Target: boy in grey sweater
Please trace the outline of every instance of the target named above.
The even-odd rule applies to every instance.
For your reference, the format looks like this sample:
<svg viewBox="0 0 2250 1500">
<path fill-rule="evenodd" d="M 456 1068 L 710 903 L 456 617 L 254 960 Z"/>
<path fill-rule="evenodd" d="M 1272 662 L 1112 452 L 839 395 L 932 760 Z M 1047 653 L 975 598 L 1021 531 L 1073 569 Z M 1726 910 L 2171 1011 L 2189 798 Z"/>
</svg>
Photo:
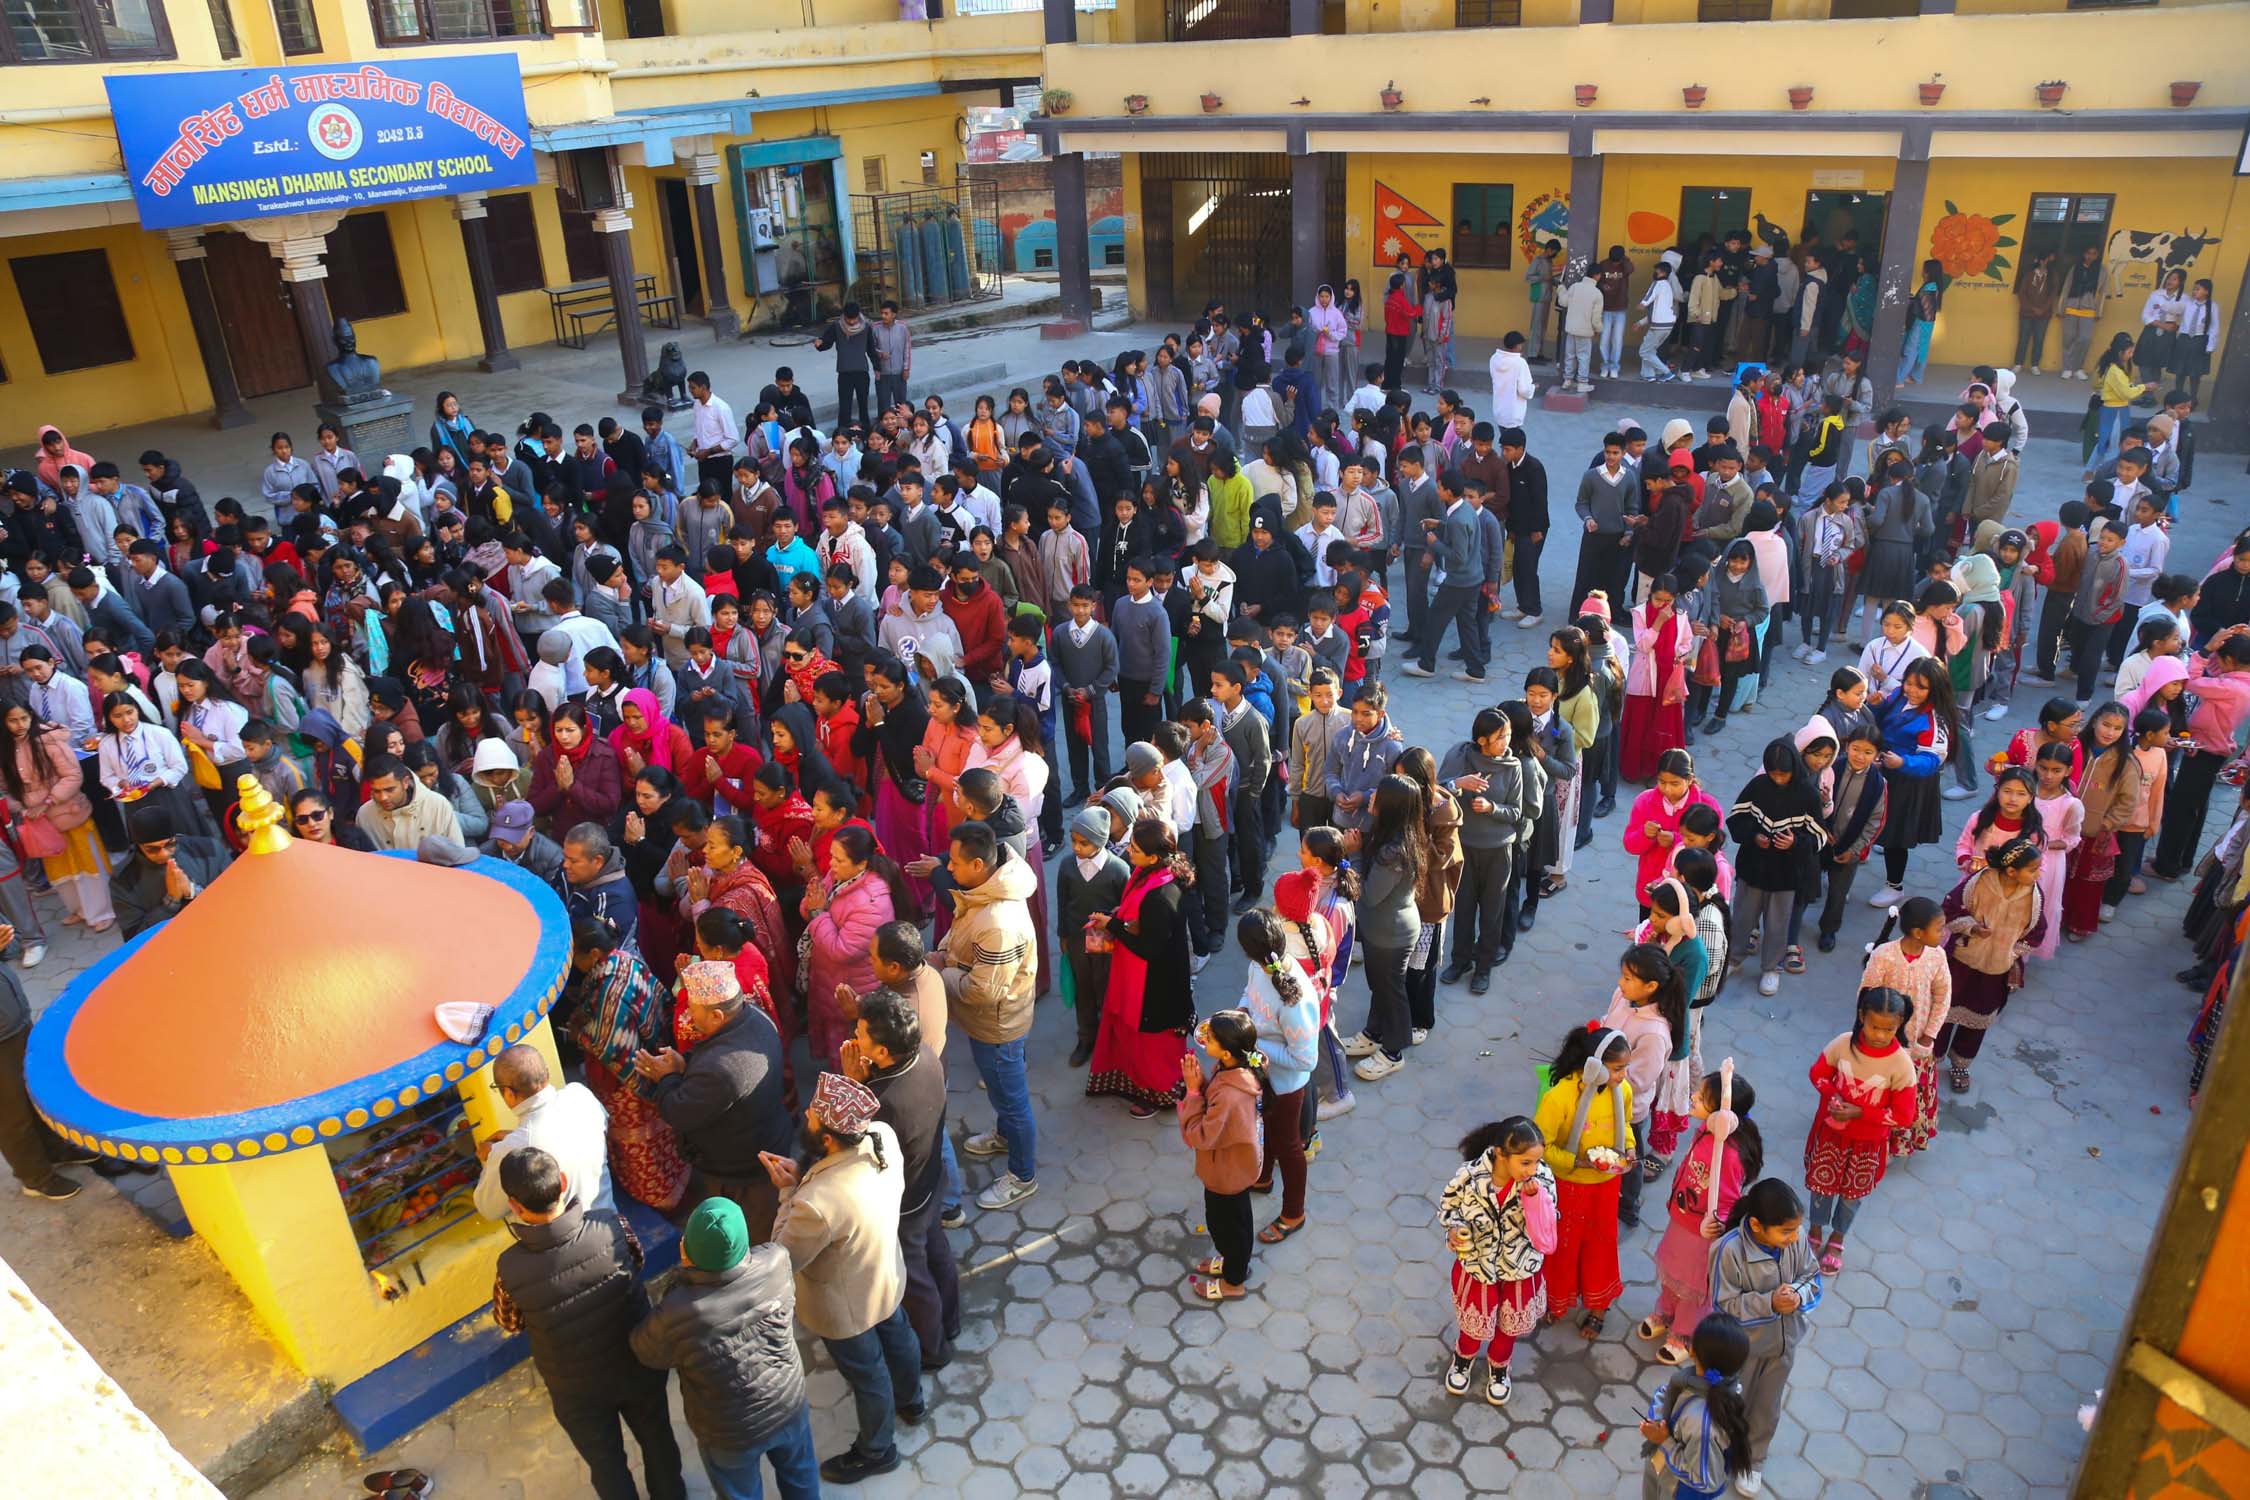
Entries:
<svg viewBox="0 0 2250 1500">
<path fill-rule="evenodd" d="M 1257 905 L 1263 894 L 1267 837 L 1263 825 L 1261 800 L 1272 768 L 1272 745 L 1268 722 L 1246 697 L 1250 674 L 1245 663 L 1228 659 L 1212 666 L 1208 675 L 1211 697 L 1218 710 L 1220 731 L 1234 757 L 1236 772 L 1229 790 L 1235 888 L 1241 893 L 1234 910 L 1238 916 Z"/>
<path fill-rule="evenodd" d="M 1048 654 L 1063 693 L 1062 717 L 1073 789 L 1065 805 L 1074 806 L 1090 799 L 1090 787 L 1106 783 L 1111 777 L 1107 699 L 1120 680 L 1120 647 L 1111 629 L 1094 618 L 1099 593 L 1088 583 L 1071 590 L 1068 604 L 1069 618 L 1052 629 Z M 1078 727 L 1079 703 L 1087 704 L 1087 727 L 1083 735 Z"/>
</svg>

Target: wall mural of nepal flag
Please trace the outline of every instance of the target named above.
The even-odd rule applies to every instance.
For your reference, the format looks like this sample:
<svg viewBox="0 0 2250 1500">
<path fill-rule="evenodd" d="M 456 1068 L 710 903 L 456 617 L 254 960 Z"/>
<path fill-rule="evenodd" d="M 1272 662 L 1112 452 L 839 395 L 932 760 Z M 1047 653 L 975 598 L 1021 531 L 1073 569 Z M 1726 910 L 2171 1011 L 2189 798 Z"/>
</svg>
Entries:
<svg viewBox="0 0 2250 1500">
<path fill-rule="evenodd" d="M 144 228 L 158 229 L 315 211 L 342 211 L 410 199 L 529 186 L 536 178 L 520 69 L 512 54 L 346 64 L 109 76 L 106 80 L 115 127 Z"/>
</svg>

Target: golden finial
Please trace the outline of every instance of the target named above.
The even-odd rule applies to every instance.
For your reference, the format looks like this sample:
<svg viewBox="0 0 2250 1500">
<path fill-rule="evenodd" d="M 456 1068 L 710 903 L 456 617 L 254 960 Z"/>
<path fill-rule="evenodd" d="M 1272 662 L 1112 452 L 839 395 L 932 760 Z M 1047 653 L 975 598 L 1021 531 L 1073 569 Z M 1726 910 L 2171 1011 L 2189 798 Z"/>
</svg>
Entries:
<svg viewBox="0 0 2250 1500">
<path fill-rule="evenodd" d="M 286 826 L 284 809 L 270 795 L 254 775 L 244 774 L 238 778 L 239 810 L 237 816 L 238 825 L 247 837 L 247 852 L 254 854 L 269 854 L 286 850 L 292 841 Z"/>
</svg>

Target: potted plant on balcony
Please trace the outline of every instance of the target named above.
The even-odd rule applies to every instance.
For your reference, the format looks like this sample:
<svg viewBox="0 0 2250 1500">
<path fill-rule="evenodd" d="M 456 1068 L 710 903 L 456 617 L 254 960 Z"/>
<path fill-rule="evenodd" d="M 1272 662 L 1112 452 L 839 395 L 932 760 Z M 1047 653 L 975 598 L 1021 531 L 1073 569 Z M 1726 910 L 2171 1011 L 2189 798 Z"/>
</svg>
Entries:
<svg viewBox="0 0 2250 1500">
<path fill-rule="evenodd" d="M 1380 92 L 1382 107 L 1388 111 L 1395 111 L 1403 105 L 1403 94 L 1392 81 L 1387 83 Z"/>
<path fill-rule="evenodd" d="M 1814 97 L 1815 89 L 1814 85 L 1799 85 L 1788 88 L 1788 97 L 1792 109 L 1803 110 L 1809 107 Z"/>
<path fill-rule="evenodd" d="M 2176 107 L 2185 107 L 2192 104 L 2200 89 L 2200 81 L 2175 81 L 2170 84 L 2170 93 L 2171 103 Z"/>
<path fill-rule="evenodd" d="M 1937 74 L 1932 79 L 1917 85 L 1920 102 L 1924 107 L 1934 107 L 1940 102 L 1946 87 Z"/>
<path fill-rule="evenodd" d="M 1581 83 L 1574 86 L 1575 103 L 1580 107 L 1588 107 L 1595 103 L 1598 92 L 1598 85 L 1590 83 Z"/>
<path fill-rule="evenodd" d="M 1214 113 L 1223 107 L 1224 100 L 1220 95 L 1210 92 L 1205 92 L 1200 97 L 1201 107 L 1205 113 Z"/>
<path fill-rule="evenodd" d="M 1139 116 L 1145 114 L 1149 107 L 1149 97 L 1144 94 L 1132 94 L 1125 96 L 1124 102 L 1129 115 Z"/>
<path fill-rule="evenodd" d="M 1068 90 L 1051 88 L 1042 90 L 1040 97 L 1042 112 L 1050 116 L 1068 115 L 1074 101 L 1074 95 Z"/>
<path fill-rule="evenodd" d="M 2066 81 L 2059 80 L 2041 81 L 2035 85 L 2036 95 L 2041 106 L 2051 108 L 2059 104 L 2068 86 Z"/>
<path fill-rule="evenodd" d="M 1682 87 L 1683 103 L 1687 109 L 1700 109 L 1706 101 L 1708 91 L 1706 86 L 1693 84 Z"/>
</svg>

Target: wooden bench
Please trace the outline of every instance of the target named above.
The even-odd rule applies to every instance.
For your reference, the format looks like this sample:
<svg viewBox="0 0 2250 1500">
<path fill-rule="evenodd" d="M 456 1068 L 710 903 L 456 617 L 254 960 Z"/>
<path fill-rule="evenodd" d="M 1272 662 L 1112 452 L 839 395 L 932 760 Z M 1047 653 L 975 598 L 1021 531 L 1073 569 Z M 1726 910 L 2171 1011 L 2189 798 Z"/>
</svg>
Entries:
<svg viewBox="0 0 2250 1500">
<path fill-rule="evenodd" d="M 556 342 L 578 349 L 585 349 L 589 335 L 614 327 L 616 312 L 610 282 L 605 277 L 547 289 Z M 655 275 L 645 272 L 635 278 L 636 305 L 646 322 L 674 330 L 681 326 L 678 298 L 658 292 Z"/>
</svg>

